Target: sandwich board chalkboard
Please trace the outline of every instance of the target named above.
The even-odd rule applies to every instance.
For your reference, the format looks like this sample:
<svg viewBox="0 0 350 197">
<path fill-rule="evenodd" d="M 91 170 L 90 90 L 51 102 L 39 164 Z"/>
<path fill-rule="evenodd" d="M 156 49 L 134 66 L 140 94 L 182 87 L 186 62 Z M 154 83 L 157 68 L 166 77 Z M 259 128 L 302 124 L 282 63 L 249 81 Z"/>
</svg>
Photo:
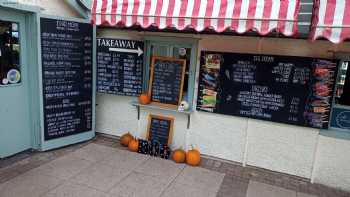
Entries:
<svg viewBox="0 0 350 197">
<path fill-rule="evenodd" d="M 44 129 L 44 140 L 49 140 L 79 133 L 92 131 L 93 97 L 93 69 L 92 65 L 93 45 L 93 29 L 92 24 L 45 18 L 40 18 L 41 48 L 43 99 Z"/>
<path fill-rule="evenodd" d="M 201 57 L 201 66 L 198 93 L 197 110 L 222 114 L 239 116 L 309 127 L 318 128 L 328 128 L 329 112 L 331 108 L 335 79 L 337 75 L 337 63 L 332 60 L 315 58 L 271 55 L 211 52 L 203 51 Z"/>
<path fill-rule="evenodd" d="M 152 58 L 151 66 L 151 70 L 149 90 L 149 94 L 151 98 L 152 103 L 175 108 L 180 104 L 182 97 L 183 86 L 184 82 L 184 78 L 186 66 L 186 60 L 182 59 L 178 59 L 166 57 L 158 57 L 156 56 Z"/>
<path fill-rule="evenodd" d="M 143 70 L 143 52 L 144 44 L 142 41 L 132 40 L 117 39 L 107 38 L 97 38 L 97 92 L 110 94 L 130 96 L 139 96 L 142 92 Z"/>
<path fill-rule="evenodd" d="M 147 134 L 147 138 L 148 140 L 153 142 L 157 142 L 164 145 L 168 145 L 169 146 L 172 140 L 172 136 L 174 119 L 175 118 L 156 115 L 149 115 L 148 127 Z"/>
</svg>

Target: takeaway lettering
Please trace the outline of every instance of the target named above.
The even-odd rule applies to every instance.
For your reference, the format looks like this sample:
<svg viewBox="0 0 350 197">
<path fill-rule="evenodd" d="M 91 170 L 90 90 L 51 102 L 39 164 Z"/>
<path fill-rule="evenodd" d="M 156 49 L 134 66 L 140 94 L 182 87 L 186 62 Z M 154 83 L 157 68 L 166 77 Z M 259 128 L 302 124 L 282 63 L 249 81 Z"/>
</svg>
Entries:
<svg viewBox="0 0 350 197">
<path fill-rule="evenodd" d="M 126 40 L 103 39 L 99 38 L 97 40 L 98 46 L 107 47 L 123 48 L 128 49 L 136 49 L 136 41 Z"/>
</svg>

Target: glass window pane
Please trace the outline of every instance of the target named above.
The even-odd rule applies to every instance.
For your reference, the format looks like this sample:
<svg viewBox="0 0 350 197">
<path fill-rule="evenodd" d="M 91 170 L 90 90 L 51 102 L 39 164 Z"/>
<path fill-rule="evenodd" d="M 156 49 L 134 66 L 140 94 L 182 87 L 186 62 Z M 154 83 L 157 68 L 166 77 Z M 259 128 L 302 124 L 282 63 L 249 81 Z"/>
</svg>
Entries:
<svg viewBox="0 0 350 197">
<path fill-rule="evenodd" d="M 344 105 L 349 105 L 350 107 L 350 69 L 348 69 L 350 65 L 350 62 L 348 61 L 343 61 L 340 66 L 336 86 L 336 90 L 335 101 L 337 104 Z"/>
<path fill-rule="evenodd" d="M 0 20 L 0 86 L 8 85 L 12 84 L 21 83 L 20 66 L 20 50 L 19 35 L 19 31 L 18 24 L 13 22 L 3 21 Z"/>
<path fill-rule="evenodd" d="M 184 81 L 183 92 L 183 96 L 184 96 L 183 100 L 188 100 L 187 95 L 188 89 L 189 71 L 191 59 L 191 48 L 175 47 L 173 49 L 173 57 L 176 58 L 181 59 L 185 59 L 186 61 L 186 69 Z"/>
<path fill-rule="evenodd" d="M 161 43 L 152 43 L 150 44 L 149 59 L 149 66 L 150 64 L 153 56 L 159 56 L 170 57 L 180 59 L 185 59 L 186 61 L 186 69 L 185 73 L 183 89 L 182 100 L 188 101 L 190 103 L 188 96 L 189 77 L 189 68 L 194 65 L 190 65 L 191 61 L 191 53 L 192 49 L 191 48 L 183 47 L 180 46 L 172 43 L 167 44 Z M 195 79 L 190 79 L 193 80 Z"/>
</svg>

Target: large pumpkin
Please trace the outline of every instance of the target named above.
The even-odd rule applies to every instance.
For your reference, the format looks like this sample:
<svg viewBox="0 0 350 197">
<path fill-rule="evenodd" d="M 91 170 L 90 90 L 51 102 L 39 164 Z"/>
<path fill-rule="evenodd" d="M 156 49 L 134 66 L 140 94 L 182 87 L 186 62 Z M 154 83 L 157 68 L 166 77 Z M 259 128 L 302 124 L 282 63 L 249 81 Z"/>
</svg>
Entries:
<svg viewBox="0 0 350 197">
<path fill-rule="evenodd" d="M 128 145 L 128 149 L 133 152 L 137 152 L 139 147 L 139 141 L 137 139 L 132 139 L 129 143 Z"/>
<path fill-rule="evenodd" d="M 184 150 L 180 149 L 177 149 L 173 151 L 172 159 L 177 163 L 184 163 L 186 158 L 186 154 Z"/>
<path fill-rule="evenodd" d="M 133 139 L 133 137 L 129 132 L 121 136 L 120 141 L 121 145 L 126 146 L 128 146 L 129 142 Z"/>
<path fill-rule="evenodd" d="M 200 153 L 197 149 L 193 149 L 192 147 L 192 150 L 187 151 L 186 156 L 186 163 L 189 165 L 193 166 L 197 166 L 199 165 L 201 160 Z"/>
<path fill-rule="evenodd" d="M 151 100 L 149 95 L 145 93 L 144 93 L 140 95 L 139 98 L 139 103 L 143 105 L 149 104 Z"/>
</svg>

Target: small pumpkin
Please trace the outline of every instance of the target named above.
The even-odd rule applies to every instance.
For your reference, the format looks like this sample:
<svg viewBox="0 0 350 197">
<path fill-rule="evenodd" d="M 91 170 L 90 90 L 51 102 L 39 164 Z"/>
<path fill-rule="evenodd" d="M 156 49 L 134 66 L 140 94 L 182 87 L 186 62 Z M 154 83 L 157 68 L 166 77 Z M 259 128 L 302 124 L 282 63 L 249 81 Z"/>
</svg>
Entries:
<svg viewBox="0 0 350 197">
<path fill-rule="evenodd" d="M 143 105 L 146 105 L 150 103 L 151 101 L 150 96 L 146 93 L 144 93 L 140 95 L 138 99 L 139 99 L 139 103 Z"/>
<path fill-rule="evenodd" d="M 126 146 L 128 146 L 129 142 L 134 138 L 129 132 L 121 136 L 120 141 L 121 145 Z"/>
<path fill-rule="evenodd" d="M 197 166 L 199 165 L 201 160 L 200 153 L 196 148 L 195 150 L 192 146 L 192 149 L 187 151 L 186 156 L 186 163 L 189 165 L 193 166 Z"/>
<path fill-rule="evenodd" d="M 173 151 L 172 159 L 177 163 L 184 163 L 186 158 L 186 152 L 184 150 L 180 149 L 177 149 Z"/>
<path fill-rule="evenodd" d="M 138 139 L 133 139 L 129 142 L 128 147 L 128 149 L 133 152 L 137 152 L 139 147 L 139 143 Z"/>
</svg>

